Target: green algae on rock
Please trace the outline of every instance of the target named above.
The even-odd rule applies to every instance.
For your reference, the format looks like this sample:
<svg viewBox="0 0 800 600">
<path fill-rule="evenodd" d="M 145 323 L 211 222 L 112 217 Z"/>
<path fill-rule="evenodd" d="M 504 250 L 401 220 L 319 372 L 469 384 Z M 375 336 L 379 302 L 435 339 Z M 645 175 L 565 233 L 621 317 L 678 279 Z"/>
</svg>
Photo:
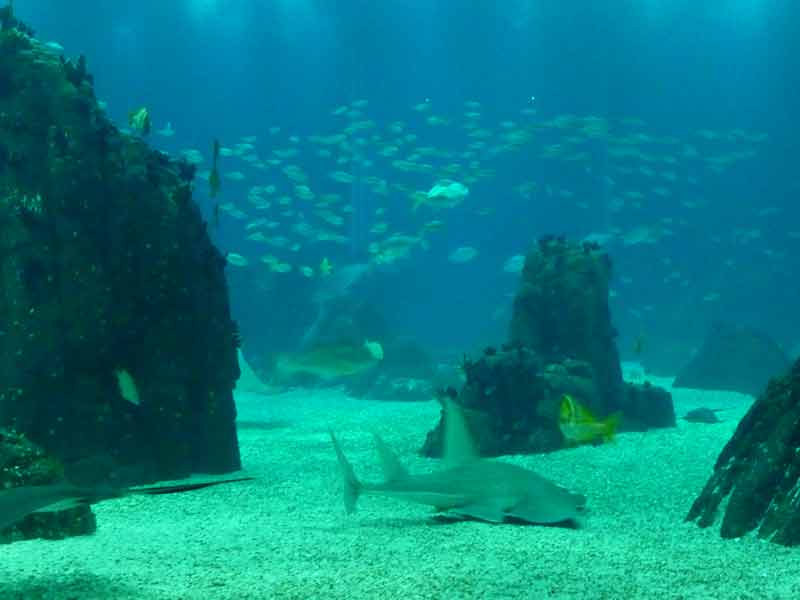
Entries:
<svg viewBox="0 0 800 600">
<path fill-rule="evenodd" d="M 232 390 L 238 374 L 235 326 L 230 315 L 223 257 L 210 241 L 202 216 L 192 197 L 193 168 L 150 148 L 141 139 L 121 133 L 99 107 L 85 59 L 69 60 L 56 55 L 5 10 L 0 33 L 0 320 L 0 425 L 17 430 L 64 464 L 100 456 L 111 458 L 114 473 L 126 484 L 182 477 L 192 472 L 226 472 L 240 468 Z M 127 372 L 139 391 L 139 406 L 122 397 L 115 372 Z"/>
<path fill-rule="evenodd" d="M 460 391 L 450 390 L 445 394 L 463 407 L 483 456 L 554 451 L 565 446 L 564 436 L 557 426 L 562 395 L 568 394 L 600 418 L 618 412 L 622 414 L 621 430 L 645 430 L 652 427 L 671 427 L 675 425 L 674 410 L 670 393 L 649 384 L 634 385 L 623 382 L 608 302 L 608 285 L 611 267 L 610 257 L 596 244 L 572 242 L 559 237 L 544 237 L 527 256 L 523 268 L 520 286 L 515 298 L 508 343 L 499 348 L 488 348 L 476 359 L 465 358 L 461 366 L 467 381 Z M 441 455 L 443 425 L 441 421 L 427 436 L 421 452 L 427 456 Z"/>
</svg>

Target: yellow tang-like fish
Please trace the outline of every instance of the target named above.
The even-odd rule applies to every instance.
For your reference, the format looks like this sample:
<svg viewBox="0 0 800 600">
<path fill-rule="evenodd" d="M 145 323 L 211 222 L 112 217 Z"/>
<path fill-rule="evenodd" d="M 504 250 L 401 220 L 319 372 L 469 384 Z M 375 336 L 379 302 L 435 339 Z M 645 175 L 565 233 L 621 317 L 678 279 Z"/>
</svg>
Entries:
<svg viewBox="0 0 800 600">
<path fill-rule="evenodd" d="M 591 443 L 598 439 L 607 442 L 613 440 L 615 432 L 621 418 L 621 413 L 615 413 L 604 419 L 597 419 L 587 408 L 576 401 L 569 394 L 564 394 L 561 400 L 559 420 L 559 428 L 566 439 L 573 444 Z"/>
</svg>

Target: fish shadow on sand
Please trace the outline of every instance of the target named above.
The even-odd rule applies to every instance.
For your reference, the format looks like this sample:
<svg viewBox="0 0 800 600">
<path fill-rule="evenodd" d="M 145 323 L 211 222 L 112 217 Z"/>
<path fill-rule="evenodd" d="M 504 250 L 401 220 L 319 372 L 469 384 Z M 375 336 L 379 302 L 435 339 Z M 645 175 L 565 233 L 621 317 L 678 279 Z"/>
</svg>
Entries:
<svg viewBox="0 0 800 600">
<path fill-rule="evenodd" d="M 580 519 L 569 519 L 553 523 L 534 523 L 514 517 L 506 516 L 502 522 L 495 522 L 464 515 L 435 512 L 433 513 L 424 513 L 417 517 L 412 516 L 403 517 L 376 516 L 362 519 L 356 526 L 360 528 L 379 529 L 395 529 L 432 528 L 467 526 L 478 523 L 487 526 L 505 526 L 512 525 L 516 527 L 545 528 L 572 530 L 580 530 L 583 526 Z"/>
<path fill-rule="evenodd" d="M 462 522 L 478 522 L 493 526 L 508 525 L 514 525 L 519 527 L 523 527 L 569 529 L 577 530 L 582 528 L 581 522 L 577 519 L 569 519 L 553 523 L 535 523 L 516 517 L 510 516 L 506 516 L 503 522 L 495 522 L 469 517 L 464 517 L 456 515 L 450 515 L 446 513 L 437 513 L 425 522 L 429 525 L 438 526 L 446 525 L 451 526 L 456 523 Z"/>
</svg>

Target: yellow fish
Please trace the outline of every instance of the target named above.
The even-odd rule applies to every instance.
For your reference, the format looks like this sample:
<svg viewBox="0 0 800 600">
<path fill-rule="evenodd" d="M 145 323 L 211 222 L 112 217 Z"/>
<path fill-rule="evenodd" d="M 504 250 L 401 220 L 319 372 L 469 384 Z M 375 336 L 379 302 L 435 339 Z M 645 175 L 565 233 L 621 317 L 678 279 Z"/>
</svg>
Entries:
<svg viewBox="0 0 800 600">
<path fill-rule="evenodd" d="M 570 395 L 564 394 L 561 400 L 559 420 L 559 428 L 566 439 L 573 444 L 591 443 L 598 439 L 607 442 L 612 441 L 617 427 L 621 418 L 621 413 L 615 413 L 602 420 L 596 418 L 587 408 L 576 401 Z"/>
</svg>

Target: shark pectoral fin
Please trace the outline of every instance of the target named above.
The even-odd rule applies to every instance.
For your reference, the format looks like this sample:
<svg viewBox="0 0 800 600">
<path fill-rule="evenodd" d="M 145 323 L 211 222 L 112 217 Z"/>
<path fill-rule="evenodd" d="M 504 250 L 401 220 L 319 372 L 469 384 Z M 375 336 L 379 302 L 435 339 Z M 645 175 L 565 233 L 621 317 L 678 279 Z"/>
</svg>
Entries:
<svg viewBox="0 0 800 600">
<path fill-rule="evenodd" d="M 395 482 L 406 478 L 410 475 L 401 463 L 398 457 L 377 433 L 373 432 L 373 436 L 382 466 L 386 483 Z"/>
<path fill-rule="evenodd" d="M 74 498 L 70 498 L 58 501 L 43 507 L 39 508 L 34 511 L 35 513 L 58 512 L 76 508 L 82 506 L 90 505 L 92 503 L 91 498 L 85 497 L 78 497 Z"/>
<path fill-rule="evenodd" d="M 502 507 L 498 504 L 493 502 L 478 502 L 453 508 L 450 512 L 460 515 L 484 521 L 495 523 L 501 523 L 504 521 L 506 514 Z"/>
</svg>

